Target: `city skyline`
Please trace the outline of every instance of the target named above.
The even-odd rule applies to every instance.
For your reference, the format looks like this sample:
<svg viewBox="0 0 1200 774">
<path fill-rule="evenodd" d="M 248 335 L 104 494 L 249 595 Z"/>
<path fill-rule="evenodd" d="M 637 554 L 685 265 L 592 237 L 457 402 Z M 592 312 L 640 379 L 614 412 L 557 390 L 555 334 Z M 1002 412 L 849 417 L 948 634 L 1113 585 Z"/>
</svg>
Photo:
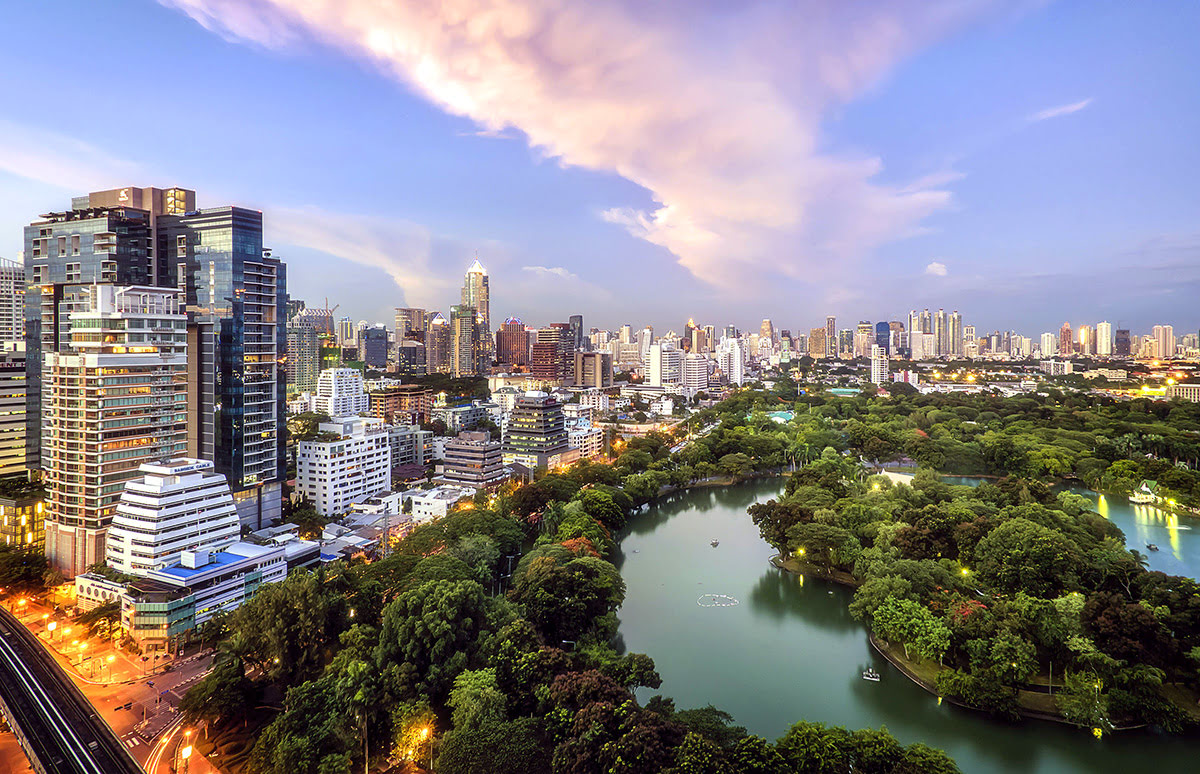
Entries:
<svg viewBox="0 0 1200 774">
<path fill-rule="evenodd" d="M 366 39 L 363 6 L 350 2 L 344 19 L 327 20 L 328 5 L 191 0 L 58 9 L 23 6 L 8 11 L 14 25 L 37 31 L 51 24 L 61 45 L 72 48 L 102 31 L 111 45 L 141 59 L 177 59 L 178 67 L 147 70 L 140 101 L 152 113 L 184 82 L 195 104 L 225 104 L 221 111 L 192 110 L 167 133 L 148 132 L 131 144 L 124 126 L 0 115 L 0 257 L 17 259 L 22 225 L 70 195 L 127 185 L 194 186 L 202 208 L 230 202 L 263 210 L 266 242 L 293 267 L 294 298 L 341 297 L 354 318 L 387 323 L 398 305 L 448 309 L 460 293 L 462 268 L 476 252 L 492 274 L 494 322 L 510 315 L 545 323 L 578 312 L 599 328 L 646 321 L 663 330 L 691 317 L 749 327 L 764 316 L 799 327 L 824 317 L 900 320 L 911 306 L 957 308 L 982 329 L 1052 330 L 1064 319 L 1146 330 L 1164 321 L 1186 331 L 1200 326 L 1188 302 L 1198 285 L 1197 195 L 1187 178 L 1196 156 L 1197 97 L 1179 80 L 1197 68 L 1197 54 L 1185 39 L 1198 10 L 1182 4 L 1158 9 L 994 6 L 970 12 L 935 4 L 829 12 L 813 29 L 813 51 L 797 55 L 766 30 L 795 23 L 775 6 L 751 4 L 727 13 L 665 4 L 652 13 L 619 2 L 540 11 L 515 1 L 505 8 L 522 22 L 502 47 L 490 47 L 435 11 L 402 5 L 371 19 L 387 42 Z M 36 56 L 37 34 L 2 52 L 10 104 L 20 104 L 24 82 L 52 82 L 62 102 L 84 104 L 93 89 L 66 60 Z M 519 55 L 563 44 L 537 31 L 557 23 L 592 32 L 550 72 Z M 526 100 L 488 79 L 468 77 L 467 62 L 489 62 L 525 86 Z M 636 105 L 640 117 L 602 143 L 597 118 Z M 470 1 L 457 10 L 476 15 L 488 36 L 504 15 Z M 652 55 L 605 45 L 622 35 L 659 44 Z M 762 44 L 747 52 L 715 30 L 723 23 Z M 415 33 L 424 34 L 423 69 L 405 53 Z M 691 228 L 714 235 L 714 251 L 694 250 Z M 737 77 L 763 84 L 750 96 L 728 86 Z M 616 74 L 586 80 L 597 60 Z M 688 84 L 710 81 L 719 87 L 701 95 Z M 570 109 L 547 113 L 550 100 Z"/>
</svg>

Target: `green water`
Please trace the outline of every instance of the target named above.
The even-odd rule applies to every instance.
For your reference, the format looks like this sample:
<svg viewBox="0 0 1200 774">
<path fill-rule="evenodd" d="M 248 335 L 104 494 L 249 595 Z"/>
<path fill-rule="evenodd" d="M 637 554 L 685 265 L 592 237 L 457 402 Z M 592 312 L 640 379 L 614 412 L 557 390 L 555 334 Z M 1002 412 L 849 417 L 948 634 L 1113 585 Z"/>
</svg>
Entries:
<svg viewBox="0 0 1200 774">
<path fill-rule="evenodd" d="M 951 753 L 965 772 L 1126 772 L 1152 766 L 1164 772 L 1200 771 L 1200 741 L 1145 733 L 1119 734 L 1097 742 L 1088 732 L 1052 723 L 1030 721 L 1009 723 L 943 704 L 904 677 L 870 649 L 865 628 L 847 614 L 850 590 L 776 570 L 767 562 L 774 552 L 761 540 L 745 509 L 752 503 L 779 495 L 783 481 L 770 479 L 722 489 L 699 489 L 675 495 L 635 518 L 616 558 L 628 587 L 619 631 L 629 651 L 649 653 L 655 660 L 664 683 L 658 691 L 639 691 L 642 701 L 657 692 L 674 698 L 679 709 L 710 703 L 729 712 L 752 732 L 774 740 L 794 721 L 804 719 L 854 728 L 885 725 L 902 742 L 922 741 Z M 1149 522 L 1144 527 L 1161 549 L 1151 562 L 1179 562 L 1181 567 L 1200 567 L 1188 530 L 1178 530 L 1178 555 Z M 1128 504 L 1107 503 L 1108 516 L 1127 530 L 1130 544 L 1144 546 L 1136 516 Z M 697 600 L 703 594 L 727 594 L 740 602 L 733 607 L 701 607 Z M 883 675 L 880 683 L 863 682 L 860 671 L 871 665 Z"/>
</svg>

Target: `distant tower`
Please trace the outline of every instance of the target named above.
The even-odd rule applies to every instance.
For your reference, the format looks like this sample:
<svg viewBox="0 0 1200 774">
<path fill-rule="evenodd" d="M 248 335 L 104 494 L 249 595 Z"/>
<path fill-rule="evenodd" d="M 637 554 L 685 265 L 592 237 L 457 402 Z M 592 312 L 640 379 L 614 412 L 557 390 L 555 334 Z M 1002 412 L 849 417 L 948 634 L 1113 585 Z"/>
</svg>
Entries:
<svg viewBox="0 0 1200 774">
<path fill-rule="evenodd" d="M 490 322 L 490 296 L 489 279 L 486 270 L 477 257 L 467 270 L 461 294 L 461 307 L 468 307 L 474 310 L 476 325 L 474 340 L 477 350 L 475 357 L 477 364 L 469 370 L 477 374 L 486 371 L 486 365 L 492 362 L 494 350 Z"/>
<path fill-rule="evenodd" d="M 836 359 L 838 355 L 836 320 L 835 316 L 830 315 L 826 317 L 825 335 L 824 339 L 825 343 L 825 357 L 831 359 Z"/>
<path fill-rule="evenodd" d="M 1064 322 L 1059 333 L 1059 354 L 1065 357 L 1071 356 L 1075 351 L 1073 330 L 1069 322 Z"/>
</svg>

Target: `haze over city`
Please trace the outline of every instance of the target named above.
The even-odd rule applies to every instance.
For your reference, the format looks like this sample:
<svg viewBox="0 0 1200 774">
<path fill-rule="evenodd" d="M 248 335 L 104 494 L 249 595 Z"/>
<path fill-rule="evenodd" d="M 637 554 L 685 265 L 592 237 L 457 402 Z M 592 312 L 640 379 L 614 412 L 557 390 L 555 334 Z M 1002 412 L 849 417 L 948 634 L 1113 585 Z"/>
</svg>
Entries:
<svg viewBox="0 0 1200 774">
<path fill-rule="evenodd" d="M 583 311 L 592 325 L 679 328 L 688 317 L 750 328 L 765 316 L 788 328 L 819 325 L 824 316 L 901 320 L 910 307 L 956 308 L 981 327 L 1036 335 L 1061 323 L 1106 320 L 1139 330 L 1164 322 L 1195 330 L 1200 240 L 1193 217 L 1200 204 L 1194 181 L 1200 97 L 1189 78 L 1200 66 L 1192 35 L 1200 10 L 1187 2 L 1147 9 L 1123 3 L 696 4 L 474 2 L 381 6 L 368 2 L 166 0 L 154 2 L 19 4 L 6 10 L 8 28 L 22 31 L 0 53 L 5 104 L 46 107 L 0 113 L 0 256 L 16 258 L 28 213 L 58 209 L 66 195 L 130 185 L 194 187 L 204 207 L 233 202 L 265 211 L 265 239 L 291 266 L 291 293 L 298 298 L 336 297 L 354 319 L 388 322 L 396 305 L 443 307 L 454 302 L 459 275 L 477 252 L 493 276 L 496 310 L 540 323 Z M 86 51 L 102 39 L 104 65 L 94 67 L 65 52 Z"/>
</svg>

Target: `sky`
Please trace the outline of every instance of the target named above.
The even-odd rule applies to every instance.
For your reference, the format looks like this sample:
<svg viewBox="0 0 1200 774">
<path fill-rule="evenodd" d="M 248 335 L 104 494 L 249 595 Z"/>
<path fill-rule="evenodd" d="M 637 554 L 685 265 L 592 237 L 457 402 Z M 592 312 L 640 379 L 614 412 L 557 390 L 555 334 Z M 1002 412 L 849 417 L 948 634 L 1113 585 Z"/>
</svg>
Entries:
<svg viewBox="0 0 1200 774">
<path fill-rule="evenodd" d="M 1141 332 L 1165 322 L 1181 333 L 1200 328 L 1200 87 L 1199 4 L 1185 0 L 1151 3 L 970 0 L 737 0 L 161 0 L 8 4 L 0 70 L 0 257 L 17 258 L 24 225 L 81 193 L 130 185 L 193 188 L 201 207 L 235 204 L 264 211 L 266 244 L 288 264 L 291 296 L 357 319 L 391 324 L 397 305 L 448 309 L 476 255 L 490 272 L 493 324 L 512 314 L 536 326 L 583 314 L 586 326 L 681 329 L 686 321 L 754 330 L 765 316 L 779 328 L 807 330 L 835 313 L 842 328 L 861 320 L 903 319 L 911 308 L 957 309 L 981 331 L 1014 329 L 1027 335 L 1103 320 Z"/>
</svg>

